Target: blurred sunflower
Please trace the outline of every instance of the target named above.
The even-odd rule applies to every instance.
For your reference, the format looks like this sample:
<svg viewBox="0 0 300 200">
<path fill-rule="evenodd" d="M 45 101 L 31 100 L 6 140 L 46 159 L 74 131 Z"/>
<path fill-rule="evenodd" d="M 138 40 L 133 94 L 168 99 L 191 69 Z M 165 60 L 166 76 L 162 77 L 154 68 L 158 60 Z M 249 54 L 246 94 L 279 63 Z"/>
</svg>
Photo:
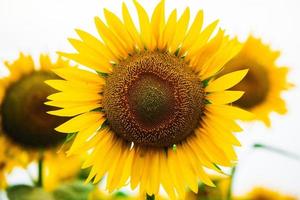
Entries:
<svg viewBox="0 0 300 200">
<path fill-rule="evenodd" d="M 1 184 L 4 188 L 6 174 L 10 172 L 15 167 L 27 167 L 32 161 L 43 160 L 43 181 L 45 189 L 53 189 L 57 182 L 70 176 L 78 172 L 80 168 L 80 159 L 72 157 L 67 159 L 63 152 L 57 155 L 58 145 L 65 141 L 65 136 L 54 131 L 55 126 L 66 121 L 66 119 L 59 118 L 45 113 L 50 110 L 49 106 L 44 105 L 47 96 L 56 91 L 44 83 L 45 80 L 58 77 L 54 73 L 50 71 L 50 68 L 56 68 L 59 66 L 69 66 L 68 62 L 58 59 L 56 63 L 51 63 L 50 58 L 45 55 L 40 55 L 40 69 L 35 68 L 32 56 L 26 56 L 21 53 L 19 58 L 12 63 L 7 62 L 5 63 L 10 73 L 9 75 L 0 79 L 1 86 L 0 89 L 1 115 L 0 140 L 1 147 L 0 154 L 0 168 Z"/>
<path fill-rule="evenodd" d="M 122 192 L 118 192 L 113 194 L 108 194 L 101 190 L 102 189 L 96 188 L 89 194 L 88 200 L 137 200 L 140 198 L 136 197 L 130 196 Z"/>
<path fill-rule="evenodd" d="M 140 32 L 136 29 L 125 3 L 122 8 L 123 21 L 105 8 L 104 13 L 107 24 L 96 16 L 95 23 L 102 41 L 82 30 L 76 30 L 81 40 L 69 39 L 77 53 L 59 53 L 91 69 L 89 71 L 77 68 L 61 68 L 53 71 L 64 80 L 48 80 L 48 84 L 61 92 L 49 96 L 46 104 L 60 108 L 47 113 L 59 116 L 73 117 L 72 119 L 58 127 L 57 131 L 76 135 L 68 154 L 79 154 L 87 150 L 89 154 L 83 166 L 85 168 L 92 167 L 87 181 L 99 182 L 103 175 L 108 174 L 106 184 L 109 191 L 120 188 L 126 184 L 129 177 L 132 190 L 139 185 L 141 194 L 146 193 L 150 196 L 159 193 L 160 183 L 173 200 L 176 196 L 184 197 L 187 187 L 197 193 L 199 180 L 210 186 L 214 185 L 206 173 L 205 168 L 220 171 L 217 165 L 232 166 L 237 159 L 233 145 L 241 145 L 232 133 L 242 130 L 235 122 L 236 119 L 249 119 L 253 116 L 246 111 L 227 104 L 239 99 L 244 93 L 240 91 L 226 91 L 246 76 L 247 70 L 236 71 L 217 79 L 213 79 L 223 67 L 241 48 L 236 39 L 232 40 L 225 36 L 223 29 L 213 36 L 211 36 L 217 25 L 217 20 L 202 30 L 203 15 L 202 10 L 198 12 L 192 25 L 189 27 L 190 12 L 188 7 L 177 21 L 177 10 L 173 11 L 165 22 L 164 0 L 158 4 L 150 20 L 145 10 L 138 2 L 134 1 L 139 16 Z"/>
<path fill-rule="evenodd" d="M 296 200 L 296 197 L 294 197 L 290 195 L 283 194 L 279 192 L 271 190 L 266 188 L 261 187 L 257 187 L 243 197 L 238 197 L 233 199 L 240 200 Z"/>
<path fill-rule="evenodd" d="M 271 50 L 269 46 L 262 43 L 262 40 L 249 36 L 248 40 L 244 43 L 241 51 L 231 60 L 226 64 L 224 69 L 221 74 L 225 74 L 233 71 L 245 69 L 249 69 L 249 72 L 243 80 L 231 89 L 245 91 L 245 94 L 233 104 L 235 105 L 252 112 L 256 115 L 256 120 L 262 120 L 267 126 L 271 126 L 269 115 L 272 111 L 274 111 L 280 114 L 285 114 L 287 111 L 285 103 L 281 96 L 281 92 L 288 89 L 292 86 L 287 80 L 288 68 L 286 67 L 280 67 L 276 65 L 276 61 L 280 54 L 278 51 Z"/>
<path fill-rule="evenodd" d="M 6 139 L 1 135 L 0 136 L 0 147 L 1 145 L 0 152 L 0 190 L 3 189 L 5 189 L 7 186 L 6 175 L 12 171 L 15 166 L 24 166 L 24 167 L 28 164 L 28 160 L 27 155 L 23 153 L 16 147 L 9 145 Z M 13 155 L 18 155 L 18 157 L 14 157 Z"/>
<path fill-rule="evenodd" d="M 209 187 L 203 184 L 199 184 L 198 194 L 191 191 L 188 191 L 186 196 L 185 199 L 186 200 L 197 200 L 201 199 L 210 200 L 224 200 L 228 199 L 228 193 L 230 185 L 231 178 L 225 175 L 221 174 L 212 174 L 214 175 L 210 175 L 210 177 L 213 182 L 216 186 L 217 187 Z"/>
</svg>

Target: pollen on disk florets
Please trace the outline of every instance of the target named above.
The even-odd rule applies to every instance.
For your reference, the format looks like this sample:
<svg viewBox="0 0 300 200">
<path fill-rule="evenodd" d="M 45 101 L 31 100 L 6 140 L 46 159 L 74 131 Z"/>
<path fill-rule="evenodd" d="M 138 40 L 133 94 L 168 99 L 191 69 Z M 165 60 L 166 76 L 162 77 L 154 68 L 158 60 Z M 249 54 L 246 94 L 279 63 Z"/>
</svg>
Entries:
<svg viewBox="0 0 300 200">
<path fill-rule="evenodd" d="M 183 60 L 166 52 L 154 51 L 156 52 L 143 52 L 129 57 L 116 66 L 113 72 L 107 79 L 103 95 L 103 106 L 110 126 L 116 134 L 129 141 L 139 145 L 161 147 L 168 147 L 182 141 L 188 136 L 199 126 L 203 107 L 204 97 L 204 93 L 200 79 L 196 75 Z"/>
<path fill-rule="evenodd" d="M 65 119 L 47 114 L 46 112 L 52 109 L 44 104 L 47 96 L 55 92 L 56 91 L 44 83 L 45 80 L 57 78 L 57 76 L 50 72 L 37 71 L 23 77 L 11 85 L 7 90 L 3 100 L 1 109 L 3 133 L 14 142 L 22 146 L 35 149 L 51 147 L 56 145 L 64 140 L 64 136 L 55 132 L 54 128 L 65 121 Z"/>
</svg>

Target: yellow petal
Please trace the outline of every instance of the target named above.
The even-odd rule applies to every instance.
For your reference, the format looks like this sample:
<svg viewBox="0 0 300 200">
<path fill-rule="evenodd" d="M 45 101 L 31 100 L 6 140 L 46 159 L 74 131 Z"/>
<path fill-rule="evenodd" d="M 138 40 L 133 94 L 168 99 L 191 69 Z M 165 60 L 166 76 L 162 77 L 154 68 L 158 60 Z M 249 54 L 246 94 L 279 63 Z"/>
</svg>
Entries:
<svg viewBox="0 0 300 200">
<path fill-rule="evenodd" d="M 41 69 L 46 70 L 52 69 L 50 68 L 54 65 L 51 63 L 51 60 L 49 56 L 50 55 L 45 55 L 41 54 L 40 57 L 40 65 Z"/>
<path fill-rule="evenodd" d="M 128 153 L 128 155 L 126 157 L 126 161 L 125 161 L 123 166 L 120 165 L 120 168 L 122 168 L 123 173 L 121 177 L 120 176 L 120 181 L 118 187 L 122 187 L 126 183 L 130 176 L 131 172 L 132 163 L 134 155 L 134 151 L 131 149 L 127 149 Z"/>
<path fill-rule="evenodd" d="M 160 166 L 160 171 L 161 183 L 163 187 L 167 193 L 169 195 L 170 199 L 175 199 L 175 193 L 173 188 L 173 184 L 170 173 L 168 169 L 167 159 L 166 155 L 163 151 L 159 151 L 159 161 L 161 168 Z"/>
<path fill-rule="evenodd" d="M 190 60 L 191 65 L 193 66 L 196 72 L 200 72 L 201 73 L 204 71 L 206 71 L 208 66 L 206 63 L 217 53 L 221 46 L 224 39 L 224 34 L 225 32 L 223 30 L 219 29 L 219 30 L 215 37 L 213 38 L 208 42 L 201 48 L 198 50 L 197 54 L 193 55 Z M 189 53 L 188 56 L 190 56 Z"/>
<path fill-rule="evenodd" d="M 102 105 L 82 105 L 84 106 L 79 106 L 67 108 L 62 109 L 53 111 L 49 111 L 46 113 L 58 116 L 72 117 L 73 116 L 78 115 L 83 113 L 88 112 L 95 109 L 100 107 Z"/>
<path fill-rule="evenodd" d="M 208 131 L 210 135 L 219 139 L 227 143 L 237 146 L 241 146 L 240 142 L 236 139 L 236 137 L 230 132 L 231 131 L 225 128 L 227 127 L 223 127 L 218 124 L 216 120 L 215 122 L 212 117 L 212 119 L 208 118 L 209 119 L 211 119 L 205 122 L 204 121 L 206 130 L 210 130 Z"/>
<path fill-rule="evenodd" d="M 141 39 L 137 30 L 134 24 L 130 15 L 127 7 L 125 3 L 123 3 L 122 6 L 122 12 L 124 23 L 125 26 L 133 41 L 135 41 L 140 50 L 142 50 L 144 47 L 142 43 Z"/>
<path fill-rule="evenodd" d="M 220 170 L 214 166 L 207 156 L 202 152 L 201 148 L 198 147 L 198 143 L 194 140 L 194 138 L 194 137 L 187 140 L 187 144 L 189 147 L 194 153 L 195 157 L 197 157 L 201 164 L 206 167 L 214 170 L 218 172 L 221 172 L 221 170 Z"/>
<path fill-rule="evenodd" d="M 248 69 L 244 70 L 241 70 L 229 73 L 209 83 L 209 84 L 205 89 L 206 92 L 217 92 L 225 90 L 230 88 L 234 86 L 238 83 L 245 77 L 248 72 Z"/>
<path fill-rule="evenodd" d="M 182 170 L 181 171 L 181 166 L 179 166 L 178 159 L 176 159 L 176 152 L 175 152 L 171 149 L 169 149 L 168 152 L 168 159 L 167 157 L 168 164 L 168 168 L 171 176 L 170 177 L 172 180 L 174 187 L 175 187 L 179 197 L 182 198 L 185 196 L 186 183 L 184 178 L 184 174 Z"/>
<path fill-rule="evenodd" d="M 244 93 L 245 92 L 237 91 L 222 91 L 220 92 L 215 92 L 207 95 L 206 97 L 211 103 L 219 105 L 232 103 L 233 102 L 241 98 L 241 97 Z"/>
<path fill-rule="evenodd" d="M 196 130 L 196 136 L 197 136 L 195 141 L 198 143 L 198 146 L 207 157 L 214 163 L 219 164 L 225 166 L 231 166 L 231 161 L 229 160 L 228 159 L 222 150 L 211 141 L 207 135 L 205 130 L 201 129 L 200 130 Z"/>
<path fill-rule="evenodd" d="M 163 32 L 163 35 L 162 44 L 160 44 L 157 46 L 161 49 L 164 48 L 170 44 L 173 40 L 174 36 L 174 30 L 176 30 L 176 25 L 177 11 L 175 10 L 173 10 L 169 17 Z"/>
<path fill-rule="evenodd" d="M 254 114 L 237 107 L 226 105 L 215 105 L 209 104 L 211 105 L 207 105 L 206 108 L 210 113 L 217 115 L 223 116 L 228 118 L 233 119 L 249 120 L 254 119 Z"/>
<path fill-rule="evenodd" d="M 69 59 L 73 60 L 78 63 L 85 66 L 100 72 L 106 73 L 110 73 L 112 70 L 111 65 L 110 63 L 97 60 L 95 59 L 97 58 L 93 57 L 88 56 L 87 58 L 87 54 L 69 53 L 57 52 L 59 55 Z"/>
<path fill-rule="evenodd" d="M 102 54 L 100 54 L 89 47 L 83 42 L 79 40 L 70 38 L 69 41 L 72 45 L 78 52 L 81 56 L 82 57 L 94 62 L 94 63 L 98 65 L 93 68 L 93 69 L 106 73 L 108 73 L 112 71 L 112 67 L 110 63 L 110 60 L 106 59 Z M 73 60 L 78 61 L 79 61 L 79 58 L 75 59 Z M 68 54 L 62 54 L 60 55 L 64 55 L 68 56 Z"/>
<path fill-rule="evenodd" d="M 103 116 L 103 114 L 99 112 L 88 112 L 75 117 L 69 120 L 63 124 L 54 129 L 57 130 L 55 131 L 66 133 L 74 133 L 82 130 L 86 127 L 90 126 L 90 124 L 97 122 L 97 120 L 101 119 Z"/>
<path fill-rule="evenodd" d="M 220 21 L 216 20 L 205 28 L 198 37 L 196 41 L 194 43 L 189 50 L 187 59 L 189 59 L 193 56 L 197 54 L 199 50 L 203 47 L 204 44 L 206 44 L 210 37 L 213 32 L 218 24 L 218 22 Z"/>
<path fill-rule="evenodd" d="M 119 140 L 116 144 L 114 148 L 114 150 L 115 152 L 111 154 L 112 157 L 110 165 L 108 169 L 108 171 L 106 187 L 110 193 L 111 192 L 115 189 L 112 185 L 111 185 L 115 177 L 113 176 L 118 176 L 119 179 L 119 176 L 117 170 L 118 168 L 116 167 L 120 165 L 121 164 L 125 164 L 121 162 L 123 151 L 124 151 L 121 140 Z"/>
<path fill-rule="evenodd" d="M 214 115 L 214 113 L 205 112 L 205 114 L 208 118 L 212 119 L 217 122 L 216 123 L 220 124 L 221 127 L 225 127 L 229 130 L 233 132 L 241 132 L 243 130 L 234 120 L 222 117 L 223 116 Z"/>
<path fill-rule="evenodd" d="M 71 80 L 77 81 L 90 82 L 98 84 L 103 82 L 103 79 L 95 73 L 93 73 L 89 71 L 77 68 L 78 67 L 65 67 L 63 68 L 57 68 L 52 70 L 52 71 L 63 79 L 73 81 Z"/>
<path fill-rule="evenodd" d="M 184 41 L 182 45 L 182 48 L 184 52 L 191 47 L 196 40 L 197 40 L 197 36 L 199 36 L 202 27 L 203 21 L 203 12 L 202 10 L 198 12 L 191 27 L 188 32 Z"/>
<path fill-rule="evenodd" d="M 210 61 L 211 62 L 206 63 L 204 67 L 206 70 L 201 73 L 200 77 L 204 80 L 215 75 L 216 74 L 221 71 L 225 64 L 229 62 L 240 50 L 242 46 L 238 41 L 239 40 L 235 39 L 233 40 L 229 40 L 229 42 L 227 42 L 227 45 L 219 50 L 216 54 Z"/>
<path fill-rule="evenodd" d="M 121 187 L 125 185 L 126 180 L 128 180 L 130 169 L 131 162 L 129 165 L 130 159 L 132 162 L 133 155 L 129 148 L 126 145 L 122 144 L 124 145 L 120 148 L 124 150 L 123 151 L 118 163 L 115 167 L 116 167 L 114 173 L 111 178 L 113 178 L 112 179 L 109 186 L 107 181 L 108 188 L 111 190 L 119 189 Z M 122 163 L 122 165 L 119 164 Z"/>
<path fill-rule="evenodd" d="M 67 108 L 87 106 L 99 106 L 99 100 L 94 100 L 92 101 L 83 101 L 75 102 L 77 101 L 72 102 L 68 101 L 48 101 L 43 104 L 47 105 L 52 106 L 60 108 Z"/>
<path fill-rule="evenodd" d="M 131 173 L 131 180 L 130 178 L 131 185 L 131 189 L 135 189 L 138 185 L 142 176 L 142 171 L 143 173 L 145 159 L 143 154 L 140 149 L 135 149 L 134 157 L 133 159 Z"/>
<path fill-rule="evenodd" d="M 178 21 L 177 25 L 176 26 L 176 31 L 172 42 L 169 48 L 171 53 L 172 51 L 173 53 L 179 48 L 181 43 L 182 43 L 186 33 L 189 22 L 190 12 L 189 8 L 186 8 L 184 12 Z"/>
<path fill-rule="evenodd" d="M 71 90 L 86 92 L 100 92 L 102 87 L 100 81 L 99 84 L 90 83 L 75 81 L 56 80 L 48 80 L 44 82 L 53 88 L 59 91 L 73 91 Z M 102 86 L 104 83 L 105 82 L 102 82 Z"/>
<path fill-rule="evenodd" d="M 68 101 L 72 102 L 81 101 L 91 101 L 98 100 L 102 99 L 102 96 L 98 94 L 97 95 L 97 91 L 91 92 L 76 91 L 72 90 L 74 91 L 63 92 L 59 92 L 51 95 L 47 97 L 47 99 L 55 101 Z"/>
<path fill-rule="evenodd" d="M 150 176 L 152 180 L 151 186 L 151 190 L 149 190 L 153 192 L 153 194 L 157 194 L 159 190 L 160 182 L 160 171 L 159 156 L 159 152 L 161 150 L 155 151 L 154 151 L 152 156 L 153 156 L 152 162 L 151 165 L 151 176 Z"/>
<path fill-rule="evenodd" d="M 89 138 L 93 137 L 93 136 L 102 125 L 105 120 L 102 116 L 102 118 L 100 117 L 97 121 L 92 123 L 85 129 L 78 132 L 73 142 L 71 147 L 68 151 L 68 155 L 77 154 L 75 153 L 81 152 L 83 145 L 84 147 L 86 143 Z"/>
<path fill-rule="evenodd" d="M 111 12 L 106 9 L 104 9 L 104 14 L 108 25 L 114 33 L 115 35 L 118 39 L 123 41 L 126 46 L 126 51 L 129 52 L 133 52 L 133 49 L 135 45 L 126 28 L 120 20 L 115 14 Z"/>
<path fill-rule="evenodd" d="M 151 21 L 152 29 L 153 34 L 155 39 L 156 44 L 159 44 L 159 40 L 163 41 L 162 40 L 162 35 L 165 23 L 165 2 L 166 1 L 162 0 L 161 1 L 156 7 L 153 13 Z"/>
<path fill-rule="evenodd" d="M 76 29 L 76 31 L 79 36 L 86 45 L 95 51 L 99 54 L 100 54 L 108 60 L 111 61 L 116 61 L 116 58 L 108 48 L 99 40 L 95 37 L 88 33 L 82 30 Z"/>
<path fill-rule="evenodd" d="M 152 34 L 150 21 L 146 11 L 145 10 L 136 0 L 134 0 L 134 3 L 138 14 L 140 27 L 141 33 L 141 37 L 142 41 L 146 47 L 152 50 L 154 48 L 153 41 L 153 36 Z"/>
<path fill-rule="evenodd" d="M 182 146 L 184 145 L 178 145 L 176 149 L 177 155 L 177 161 L 181 163 L 181 169 L 183 173 L 184 171 L 184 177 L 189 188 L 195 193 L 199 192 L 198 191 L 198 188 L 197 177 L 195 172 L 193 168 L 193 164 L 190 161 L 188 154 L 192 153 L 188 151 L 184 151 L 183 147 Z M 201 166 L 196 166 L 199 167 Z M 185 150 L 187 150 L 186 148 Z M 179 171 L 178 173 L 180 173 Z"/>
<path fill-rule="evenodd" d="M 125 58 L 128 56 L 128 52 L 126 52 L 126 44 L 118 39 L 112 31 L 107 27 L 106 26 L 99 17 L 95 17 L 95 24 L 98 32 L 104 42 L 107 46 L 113 53 L 116 57 L 120 59 Z"/>
<path fill-rule="evenodd" d="M 196 193 L 198 193 L 198 186 L 197 181 L 199 177 L 201 181 L 207 185 L 211 186 L 215 186 L 206 173 L 204 172 L 203 167 L 197 160 L 195 156 L 194 158 L 193 151 L 186 143 L 181 145 L 184 150 L 184 152 L 181 157 L 185 157 L 187 158 L 187 162 L 185 163 L 189 163 L 190 167 L 191 168 L 192 168 L 195 175 L 194 176 L 198 178 L 195 180 L 194 180 L 196 184 L 193 189 L 191 188 L 192 191 Z M 179 147 L 179 151 L 180 153 L 180 149 Z"/>
</svg>

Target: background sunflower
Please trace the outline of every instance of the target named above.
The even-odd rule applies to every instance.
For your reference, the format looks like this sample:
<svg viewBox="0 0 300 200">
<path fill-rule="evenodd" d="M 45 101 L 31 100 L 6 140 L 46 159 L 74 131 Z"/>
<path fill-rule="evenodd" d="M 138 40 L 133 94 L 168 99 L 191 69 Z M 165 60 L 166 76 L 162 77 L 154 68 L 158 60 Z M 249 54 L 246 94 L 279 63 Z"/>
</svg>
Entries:
<svg viewBox="0 0 300 200">
<path fill-rule="evenodd" d="M 235 102 L 235 105 L 248 110 L 254 113 L 257 120 L 263 121 L 269 127 L 271 124 L 269 116 L 272 112 L 276 112 L 280 114 L 285 114 L 287 110 L 284 99 L 281 96 L 282 92 L 291 88 L 292 84 L 288 82 L 287 77 L 289 69 L 283 66 L 277 66 L 276 63 L 279 57 L 280 53 L 271 49 L 272 48 L 265 44 L 260 39 L 250 36 L 243 44 L 243 47 L 237 55 L 225 65 L 224 69 L 220 74 L 225 74 L 232 71 L 244 69 L 249 69 L 249 73 L 246 75 L 245 79 L 235 86 L 232 89 L 245 91 L 245 95 Z"/>
<path fill-rule="evenodd" d="M 274 200 L 296 200 L 296 197 L 291 195 L 284 194 L 278 191 L 275 191 L 268 188 L 260 187 L 255 187 L 248 193 L 245 196 L 241 197 L 237 197 L 234 199 L 239 200 L 259 200 L 263 199 Z"/>
<path fill-rule="evenodd" d="M 44 179 L 36 180 L 38 184 L 43 185 L 46 190 L 51 190 L 55 188 L 59 182 L 69 179 L 78 174 L 80 167 L 81 161 L 79 157 L 75 157 L 67 158 L 63 152 L 57 153 L 59 149 L 59 145 L 66 141 L 64 137 L 53 131 L 53 128 L 63 120 L 53 118 L 45 113 L 48 108 L 44 105 L 45 98 L 50 93 L 54 91 L 44 83 L 45 79 L 55 77 L 49 69 L 61 66 L 69 66 L 68 62 L 59 59 L 54 63 L 51 62 L 49 57 L 45 55 L 41 55 L 39 69 L 34 63 L 32 57 L 20 53 L 19 58 L 13 62 L 4 62 L 10 73 L 10 75 L 0 78 L 1 86 L 0 90 L 1 96 L 1 131 L 0 135 L 1 147 L 0 161 L 1 165 L 1 181 L 4 181 L 6 177 L 14 168 L 19 167 L 27 168 L 30 163 L 38 161 L 42 171 L 39 177 Z M 56 165 L 58 161 L 61 165 Z M 4 182 L 1 184 L 5 187 Z"/>
</svg>

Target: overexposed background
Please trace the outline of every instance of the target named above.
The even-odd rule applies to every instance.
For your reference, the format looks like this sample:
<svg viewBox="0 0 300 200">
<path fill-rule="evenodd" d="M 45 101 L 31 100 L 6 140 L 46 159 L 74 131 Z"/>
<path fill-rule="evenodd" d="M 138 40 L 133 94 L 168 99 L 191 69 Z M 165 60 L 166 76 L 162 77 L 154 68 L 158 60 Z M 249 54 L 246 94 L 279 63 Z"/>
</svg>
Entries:
<svg viewBox="0 0 300 200">
<path fill-rule="evenodd" d="M 50 53 L 54 58 L 56 50 L 73 51 L 67 41 L 67 37 L 77 37 L 73 28 L 80 28 L 96 35 L 96 31 L 93 22 L 93 17 L 97 15 L 103 17 L 103 8 L 107 8 L 120 15 L 122 1 L 115 0 L 0 0 L 0 61 L 8 60 L 12 61 L 17 58 L 20 51 L 33 55 L 37 61 L 39 53 Z M 187 5 L 191 8 L 192 17 L 198 9 L 204 9 L 205 25 L 216 19 L 220 19 L 220 26 L 226 29 L 229 34 L 238 36 L 243 41 L 250 32 L 256 36 L 261 37 L 275 49 L 281 50 L 282 55 L 278 61 L 280 65 L 290 66 L 291 70 L 289 80 L 300 86 L 300 10 L 300 0 L 175 0 L 166 0 L 167 14 L 176 7 L 181 13 Z M 289 113 L 283 117 L 272 113 L 273 126 L 270 130 L 259 123 L 251 125 L 245 125 L 246 131 L 239 135 L 243 145 L 239 150 L 240 163 L 236 176 L 234 190 L 235 194 L 241 194 L 249 190 L 256 185 L 267 186 L 288 193 L 297 195 L 300 200 L 300 162 L 272 153 L 262 150 L 252 150 L 251 145 L 256 142 L 272 145 L 296 153 L 300 154 L 300 89 L 296 88 L 283 94 L 287 102 Z M 142 4 L 150 14 L 158 1 L 140 0 Z M 136 13 L 131 1 L 126 1 L 129 6 L 137 23 Z M 17 173 L 9 180 L 22 182 L 22 177 Z M 4 65 L 0 64 L 1 71 Z"/>
</svg>

